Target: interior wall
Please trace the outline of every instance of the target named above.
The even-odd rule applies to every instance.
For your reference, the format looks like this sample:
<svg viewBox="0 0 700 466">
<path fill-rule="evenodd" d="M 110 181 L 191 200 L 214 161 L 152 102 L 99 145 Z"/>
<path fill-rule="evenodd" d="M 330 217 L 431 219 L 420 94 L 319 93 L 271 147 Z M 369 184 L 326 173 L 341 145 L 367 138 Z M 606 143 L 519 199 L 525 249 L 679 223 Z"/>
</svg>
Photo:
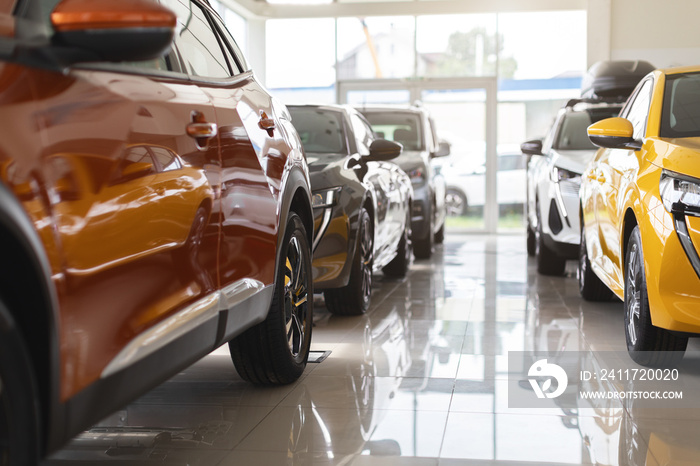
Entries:
<svg viewBox="0 0 700 466">
<path fill-rule="evenodd" d="M 611 11 L 611 32 L 610 59 L 645 59 L 657 67 L 683 66 L 700 64 L 700 29 L 697 22 L 700 17 L 700 2 L 696 0 L 671 0 L 667 1 L 649 0 L 612 0 Z"/>
</svg>

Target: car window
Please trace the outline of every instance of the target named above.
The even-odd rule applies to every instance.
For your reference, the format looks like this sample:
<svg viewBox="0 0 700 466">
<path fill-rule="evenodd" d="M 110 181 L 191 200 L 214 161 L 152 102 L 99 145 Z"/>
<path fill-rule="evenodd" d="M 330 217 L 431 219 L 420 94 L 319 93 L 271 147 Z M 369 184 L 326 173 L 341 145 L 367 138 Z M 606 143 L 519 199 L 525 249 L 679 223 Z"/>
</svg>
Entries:
<svg viewBox="0 0 700 466">
<path fill-rule="evenodd" d="M 587 134 L 587 129 L 591 122 L 591 118 L 587 112 L 570 112 L 564 115 L 555 143 L 553 147 L 559 150 L 579 150 L 594 149 L 595 147 L 590 141 Z"/>
<path fill-rule="evenodd" d="M 373 111 L 364 113 L 364 115 L 371 125 L 378 137 L 401 143 L 405 150 L 424 150 L 422 130 L 420 122 L 420 115 L 413 113 L 395 111 L 385 112 L 377 112 Z"/>
<path fill-rule="evenodd" d="M 219 17 L 215 15 L 211 15 L 220 33 L 224 37 L 224 41 L 228 46 L 226 48 L 227 54 L 232 54 L 234 62 L 231 62 L 232 66 L 235 65 L 238 71 L 248 71 L 250 68 L 243 54 L 229 30 L 225 26 Z M 227 50 L 229 46 L 230 50 Z"/>
<path fill-rule="evenodd" d="M 196 3 L 185 0 L 163 0 L 163 4 L 175 12 L 178 18 L 178 26 L 176 30 L 174 42 L 182 58 L 187 73 L 197 77 L 222 78 L 232 76 L 225 56 L 218 39 L 211 27 L 204 11 Z"/>
<path fill-rule="evenodd" d="M 692 73 L 667 76 L 664 95 L 660 133 L 661 137 L 700 137 L 700 73 Z"/>
<path fill-rule="evenodd" d="M 641 86 L 631 102 L 627 106 L 623 111 L 622 116 L 628 119 L 632 124 L 634 129 L 633 138 L 636 139 L 640 139 L 644 137 L 645 133 L 647 117 L 649 109 L 651 95 L 652 81 L 651 79 L 647 79 Z"/>
<path fill-rule="evenodd" d="M 559 127 L 559 123 L 563 117 L 563 113 L 561 111 L 555 119 L 543 141 L 542 150 L 543 154 L 549 154 L 549 151 L 552 147 L 554 140 L 555 135 L 557 132 L 557 128 Z"/>
<path fill-rule="evenodd" d="M 156 159 L 159 165 L 161 171 L 165 172 L 175 170 L 181 168 L 182 166 L 180 162 L 176 156 L 171 152 L 165 148 L 153 146 L 149 148 L 152 156 Z"/>
<path fill-rule="evenodd" d="M 351 114 L 350 118 L 357 145 L 358 152 L 362 155 L 368 155 L 370 151 L 369 148 L 374 139 L 374 132 L 371 126 L 370 126 L 357 115 Z"/>
<path fill-rule="evenodd" d="M 292 117 L 292 121 L 299 135 L 306 153 L 323 154 L 348 154 L 346 146 L 342 123 L 342 116 L 340 112 L 311 107 L 288 107 Z"/>
<path fill-rule="evenodd" d="M 148 175 L 156 173 L 156 166 L 148 150 L 145 146 L 133 146 L 128 149 L 120 163 L 116 172 L 112 178 L 112 184 L 118 184 Z"/>
</svg>

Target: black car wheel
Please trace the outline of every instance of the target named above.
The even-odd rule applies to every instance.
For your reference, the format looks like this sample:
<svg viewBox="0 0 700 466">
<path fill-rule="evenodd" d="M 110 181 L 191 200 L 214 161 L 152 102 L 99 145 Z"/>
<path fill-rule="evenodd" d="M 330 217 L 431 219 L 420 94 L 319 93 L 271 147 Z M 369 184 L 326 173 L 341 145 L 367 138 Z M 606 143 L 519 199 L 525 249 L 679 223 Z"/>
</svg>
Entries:
<svg viewBox="0 0 700 466">
<path fill-rule="evenodd" d="M 38 463 L 38 447 L 39 431 L 37 390 L 30 357 L 25 344 L 10 314 L 0 302 L 0 466 L 29 465 Z"/>
<path fill-rule="evenodd" d="M 397 254 L 394 259 L 385 266 L 382 270 L 386 276 L 394 278 L 401 278 L 405 277 L 410 267 L 413 256 L 411 237 L 411 224 L 410 213 L 405 224 L 404 230 L 397 249 Z"/>
<path fill-rule="evenodd" d="M 535 231 L 530 224 L 529 220 L 528 222 L 526 234 L 527 235 L 526 240 L 526 247 L 528 256 L 533 257 L 536 255 L 536 235 Z"/>
<path fill-rule="evenodd" d="M 565 270 L 566 262 L 563 258 L 559 257 L 556 252 L 548 247 L 544 241 L 544 235 L 542 229 L 542 221 L 540 213 L 539 201 L 536 205 L 537 221 L 537 227 L 535 231 L 535 253 L 538 273 L 545 275 L 559 276 L 564 274 Z"/>
<path fill-rule="evenodd" d="M 324 295 L 327 309 L 334 315 L 360 315 L 366 312 L 369 307 L 371 298 L 374 242 L 374 231 L 371 218 L 366 209 L 362 208 L 359 217 L 358 243 L 355 249 L 348 285 L 342 288 L 325 290 Z"/>
<path fill-rule="evenodd" d="M 253 383 L 275 385 L 292 383 L 300 377 L 306 365 L 309 353 L 312 328 L 313 310 L 313 284 L 311 275 L 311 256 L 305 228 L 299 216 L 291 212 L 287 224 L 280 256 L 272 303 L 266 319 L 237 337 L 229 343 L 232 360 L 238 372 L 242 378 Z"/>
<path fill-rule="evenodd" d="M 624 296 L 625 334 L 628 351 L 632 359 L 639 364 L 654 367 L 674 365 L 681 360 L 687 346 L 688 338 L 673 333 L 652 324 L 648 299 L 643 254 L 640 231 L 637 225 L 632 232 L 629 240 L 625 258 L 625 273 Z"/>
<path fill-rule="evenodd" d="M 587 301 L 606 301 L 612 298 L 613 293 L 600 279 L 591 268 L 590 260 L 587 255 L 587 248 L 586 244 L 585 231 L 582 224 L 581 231 L 579 253 L 578 271 L 577 271 L 580 295 Z"/>
<path fill-rule="evenodd" d="M 467 199 L 465 194 L 458 190 L 448 188 L 445 195 L 445 199 L 446 211 L 448 216 L 462 216 L 466 214 L 468 205 Z"/>
<path fill-rule="evenodd" d="M 434 222 L 430 221 L 427 230 L 428 230 L 427 234 L 425 238 L 413 238 L 414 255 L 418 259 L 428 259 L 432 256 L 433 240 L 433 223 Z M 432 218 L 429 214 L 426 218 Z"/>
</svg>

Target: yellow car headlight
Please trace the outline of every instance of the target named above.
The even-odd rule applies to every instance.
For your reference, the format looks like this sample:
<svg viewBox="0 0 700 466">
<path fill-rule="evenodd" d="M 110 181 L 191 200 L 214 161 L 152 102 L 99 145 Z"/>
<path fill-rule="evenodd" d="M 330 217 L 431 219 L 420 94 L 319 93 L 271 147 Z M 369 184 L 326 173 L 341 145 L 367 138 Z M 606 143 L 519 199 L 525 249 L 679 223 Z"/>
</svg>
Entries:
<svg viewBox="0 0 700 466">
<path fill-rule="evenodd" d="M 670 213 L 679 213 L 700 216 L 700 179 L 694 178 L 664 170 L 661 177 L 659 186 L 661 198 L 665 209 Z"/>
</svg>

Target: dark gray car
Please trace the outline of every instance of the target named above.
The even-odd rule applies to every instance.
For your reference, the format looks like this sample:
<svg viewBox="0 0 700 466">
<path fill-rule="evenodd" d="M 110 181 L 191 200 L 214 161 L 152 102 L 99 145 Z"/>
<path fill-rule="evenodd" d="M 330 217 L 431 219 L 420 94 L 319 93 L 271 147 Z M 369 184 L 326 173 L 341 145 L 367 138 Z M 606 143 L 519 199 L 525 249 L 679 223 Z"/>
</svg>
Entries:
<svg viewBox="0 0 700 466">
<path fill-rule="evenodd" d="M 445 196 L 446 189 L 444 177 L 433 170 L 430 162 L 432 158 L 449 155 L 449 144 L 439 143 L 434 122 L 425 108 L 417 106 L 371 106 L 367 106 L 359 109 L 369 121 L 379 136 L 402 144 L 404 148 L 403 152 L 395 161 L 410 177 L 414 191 L 414 200 L 412 208 L 412 236 L 415 258 L 429 258 L 432 253 L 433 243 L 441 243 L 444 239 L 444 224 L 446 215 Z"/>
</svg>

